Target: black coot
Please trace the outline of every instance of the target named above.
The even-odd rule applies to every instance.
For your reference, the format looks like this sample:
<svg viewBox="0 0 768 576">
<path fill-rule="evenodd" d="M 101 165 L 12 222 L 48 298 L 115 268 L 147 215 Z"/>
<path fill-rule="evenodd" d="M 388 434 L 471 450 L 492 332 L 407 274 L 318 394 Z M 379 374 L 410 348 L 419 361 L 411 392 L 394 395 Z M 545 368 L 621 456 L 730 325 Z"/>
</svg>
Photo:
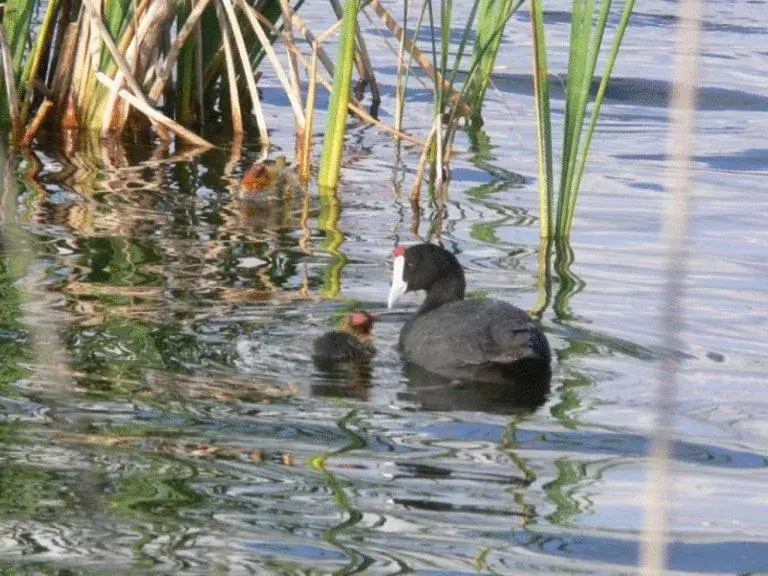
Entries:
<svg viewBox="0 0 768 576">
<path fill-rule="evenodd" d="M 463 269 L 453 254 L 438 246 L 429 244 L 420 244 L 406 248 L 398 245 L 394 251 L 393 279 L 388 302 L 390 308 L 405 291 L 426 290 L 426 297 L 418 311 L 407 321 L 400 333 L 399 345 L 406 360 L 428 371 L 442 376 L 482 382 L 510 382 L 519 380 L 520 369 L 549 371 L 550 350 L 547 338 L 524 311 L 506 302 L 490 299 L 464 300 L 465 280 Z"/>
<path fill-rule="evenodd" d="M 375 352 L 372 342 L 372 328 L 374 323 L 378 318 L 378 314 L 362 311 L 355 311 L 350 314 L 341 326 L 339 330 L 327 332 L 315 340 L 313 347 L 313 357 L 316 361 L 325 362 L 338 362 L 369 359 Z"/>
</svg>

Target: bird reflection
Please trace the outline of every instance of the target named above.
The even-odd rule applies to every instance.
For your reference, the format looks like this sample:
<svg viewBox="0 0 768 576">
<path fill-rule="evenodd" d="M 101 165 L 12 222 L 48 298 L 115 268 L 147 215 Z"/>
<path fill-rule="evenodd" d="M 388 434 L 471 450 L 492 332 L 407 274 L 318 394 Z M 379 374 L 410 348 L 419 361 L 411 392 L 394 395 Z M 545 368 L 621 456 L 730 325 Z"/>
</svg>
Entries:
<svg viewBox="0 0 768 576">
<path fill-rule="evenodd" d="M 313 358 L 314 363 L 319 373 L 312 381 L 310 386 L 312 395 L 316 396 L 348 399 L 362 401 L 368 401 L 370 397 L 371 383 L 373 371 L 370 358 L 364 358 L 340 362 L 323 358 Z"/>
<path fill-rule="evenodd" d="M 532 412 L 544 404 L 550 390 L 551 370 L 547 363 L 523 360 L 517 363 L 508 374 L 510 382 L 502 384 L 453 380 L 431 373 L 412 363 L 405 363 L 404 372 L 408 379 L 407 389 L 398 395 L 399 399 L 418 404 L 424 410 L 447 411 L 459 410 L 506 414 Z"/>
</svg>

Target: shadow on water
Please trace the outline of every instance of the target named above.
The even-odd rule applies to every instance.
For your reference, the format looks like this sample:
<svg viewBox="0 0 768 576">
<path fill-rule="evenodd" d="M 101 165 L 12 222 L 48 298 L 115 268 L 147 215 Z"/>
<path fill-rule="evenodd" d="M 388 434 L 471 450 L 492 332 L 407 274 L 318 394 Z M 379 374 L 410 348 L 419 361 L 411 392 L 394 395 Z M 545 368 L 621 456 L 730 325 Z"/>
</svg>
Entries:
<svg viewBox="0 0 768 576">
<path fill-rule="evenodd" d="M 612 77 L 605 94 L 605 100 L 655 108 L 665 109 L 668 105 L 673 85 L 667 81 L 635 77 Z M 751 92 L 713 86 L 702 86 L 697 101 L 697 109 L 705 111 L 751 111 L 768 109 L 768 96 Z M 523 74 L 494 74 L 494 83 L 500 90 L 520 95 L 533 95 L 533 79 L 531 75 Z M 549 78 L 552 98 L 558 100 L 564 100 L 564 84 L 561 78 L 553 75 Z M 600 83 L 600 77 L 596 77 L 591 84 L 592 94 L 596 93 Z M 649 122 L 648 118 L 643 117 L 643 122 Z"/>
<path fill-rule="evenodd" d="M 677 14 L 642 12 L 635 9 L 632 13 L 632 25 L 641 28 L 655 28 L 664 30 L 676 25 L 679 20 Z M 768 30 L 764 25 L 748 26 L 731 23 L 724 24 L 706 19 L 701 22 L 701 29 L 706 32 L 720 32 L 740 34 L 759 35 L 765 34 Z M 556 10 L 545 10 L 544 15 L 544 21 L 548 23 L 570 24 L 572 16 L 571 12 Z M 517 20 L 529 21 L 530 13 L 522 8 L 516 15 Z M 757 20 L 762 25 L 764 21 Z"/>
</svg>

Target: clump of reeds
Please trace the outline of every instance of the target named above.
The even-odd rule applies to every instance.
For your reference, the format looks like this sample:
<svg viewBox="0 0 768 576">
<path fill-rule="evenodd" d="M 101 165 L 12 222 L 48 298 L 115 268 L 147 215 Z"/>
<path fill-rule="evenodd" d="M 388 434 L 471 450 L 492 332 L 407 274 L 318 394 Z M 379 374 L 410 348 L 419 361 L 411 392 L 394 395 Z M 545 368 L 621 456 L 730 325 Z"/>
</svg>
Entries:
<svg viewBox="0 0 768 576">
<path fill-rule="evenodd" d="M 44 123 L 61 132 L 65 147 L 71 149 L 85 130 L 107 139 L 134 129 L 142 134 L 151 128 L 162 140 L 174 135 L 192 146 L 211 147 L 205 135 L 211 126 L 230 128 L 237 140 L 249 127 L 255 127 L 265 153 L 270 139 L 258 86 L 262 63 L 268 61 L 288 99 L 296 130 L 298 172 L 306 178 L 309 174 L 316 85 L 332 91 L 320 172 L 320 185 L 335 187 L 342 162 L 344 133 L 349 112 L 398 138 L 421 146 L 421 155 L 411 199 L 416 203 L 427 164 L 432 188 L 442 202 L 456 132 L 465 124 L 480 126 L 482 106 L 505 27 L 524 0 L 474 0 L 459 20 L 452 0 L 421 2 L 415 27 L 409 32 L 409 14 L 414 12 L 406 0 L 400 25 L 379 0 L 330 2 L 340 20 L 321 35 L 314 34 L 287 0 L 185 0 L 175 3 L 168 0 L 117 0 L 49 1 L 40 26 L 32 30 L 33 0 L 8 0 L 0 33 L 0 59 L 4 89 L 0 91 L 0 123 L 10 124 L 15 142 L 27 146 Z M 541 0 L 531 0 L 538 127 L 542 237 L 568 236 L 585 163 L 604 92 L 635 0 L 626 1 L 586 129 L 584 125 L 592 80 L 612 1 L 574 0 L 559 199 L 555 223 L 551 123 Z M 379 99 L 373 65 L 357 22 L 362 9 L 376 15 L 399 43 L 395 126 L 387 126 L 375 117 Z M 434 93 L 433 122 L 424 136 L 413 136 L 403 129 L 409 78 L 424 78 Z M 322 47 L 324 39 L 341 29 L 337 60 L 333 61 Z M 370 85 L 373 103 L 370 113 L 360 105 L 361 89 Z M 429 32 L 426 51 L 414 41 L 425 26 Z M 462 34 L 457 46 L 452 45 L 450 33 L 459 23 Z M 286 49 L 287 66 L 282 65 L 275 50 L 278 43 Z M 355 93 L 351 91 L 354 67 L 360 76 Z M 305 94 L 300 86 L 302 67 L 308 78 Z"/>
<path fill-rule="evenodd" d="M 634 4 L 634 0 L 625 0 L 585 131 L 585 122 L 593 79 L 612 5 L 612 0 L 604 0 L 596 4 L 594 0 L 573 0 L 572 8 L 568 66 L 565 96 L 565 112 L 556 221 L 554 217 L 555 205 L 552 144 L 553 137 L 550 113 L 550 97 L 542 0 L 531 0 L 531 22 L 533 41 L 534 92 L 536 101 L 541 238 L 569 238 L 577 198 L 592 138 L 605 92 Z"/>
</svg>

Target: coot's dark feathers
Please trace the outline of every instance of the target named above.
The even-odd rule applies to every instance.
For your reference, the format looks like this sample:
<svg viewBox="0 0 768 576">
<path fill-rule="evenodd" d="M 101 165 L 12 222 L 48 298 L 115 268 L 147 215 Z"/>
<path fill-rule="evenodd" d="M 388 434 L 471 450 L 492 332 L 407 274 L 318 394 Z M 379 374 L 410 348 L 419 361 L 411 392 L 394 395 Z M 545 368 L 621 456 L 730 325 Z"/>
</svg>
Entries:
<svg viewBox="0 0 768 576">
<path fill-rule="evenodd" d="M 399 343 L 405 359 L 431 372 L 448 377 L 490 382 L 508 380 L 509 367 L 524 359 L 536 360 L 549 364 L 550 350 L 546 339 L 525 312 L 507 303 L 496 300 L 463 300 L 449 303 L 412 317 L 402 329 Z"/>
</svg>

